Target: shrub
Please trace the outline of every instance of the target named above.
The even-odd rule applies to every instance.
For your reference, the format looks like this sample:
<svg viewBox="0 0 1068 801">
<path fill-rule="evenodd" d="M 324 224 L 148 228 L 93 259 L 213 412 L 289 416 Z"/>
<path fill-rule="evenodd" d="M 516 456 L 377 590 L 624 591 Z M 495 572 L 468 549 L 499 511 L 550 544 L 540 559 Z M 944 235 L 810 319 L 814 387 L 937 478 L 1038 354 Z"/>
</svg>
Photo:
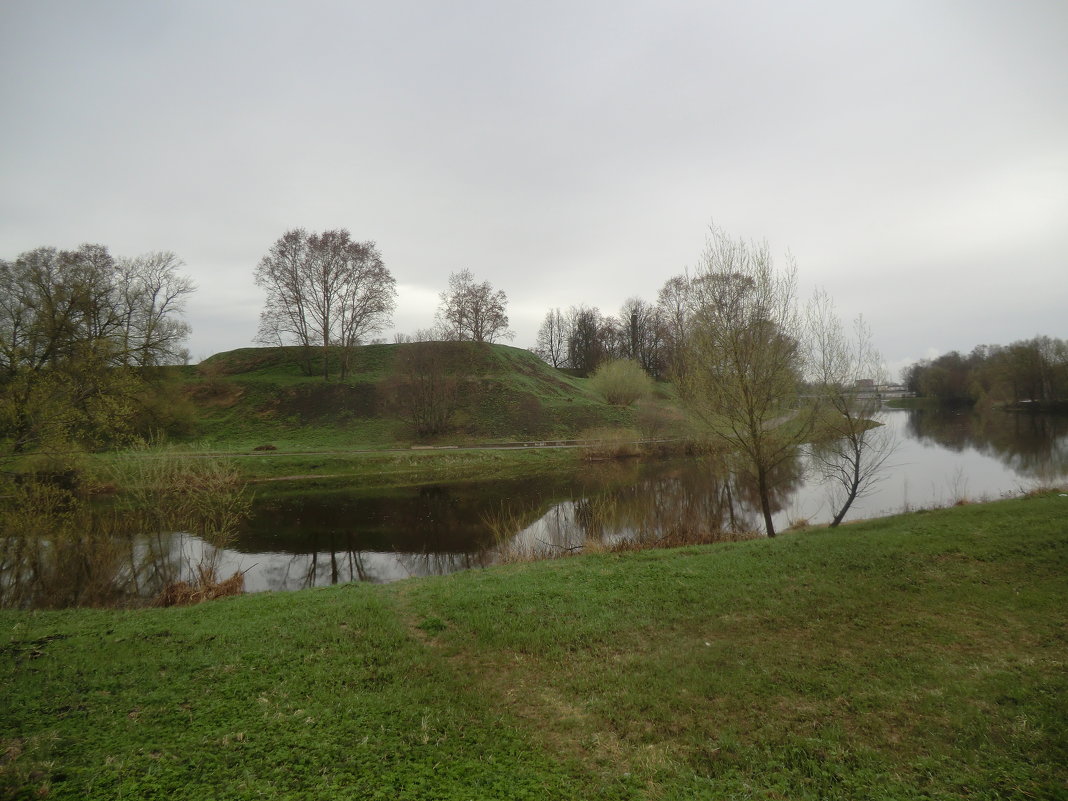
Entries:
<svg viewBox="0 0 1068 801">
<path fill-rule="evenodd" d="M 653 393 L 653 382 L 637 362 L 627 359 L 620 359 L 601 365 L 591 378 L 590 383 L 593 389 L 612 405 L 628 406 L 639 400 L 650 397 Z"/>
<path fill-rule="evenodd" d="M 462 402 L 461 383 L 455 374 L 454 362 L 461 351 L 454 343 L 416 343 L 399 350 L 396 359 L 396 373 L 385 385 L 386 397 L 395 414 L 411 426 L 418 437 L 428 437 L 444 433 L 452 427 L 454 416 Z"/>
<path fill-rule="evenodd" d="M 658 402 L 654 400 L 644 400 L 639 402 L 635 412 L 634 422 L 645 438 L 682 437 L 690 433 L 685 414 L 679 409 L 666 403 Z"/>
</svg>

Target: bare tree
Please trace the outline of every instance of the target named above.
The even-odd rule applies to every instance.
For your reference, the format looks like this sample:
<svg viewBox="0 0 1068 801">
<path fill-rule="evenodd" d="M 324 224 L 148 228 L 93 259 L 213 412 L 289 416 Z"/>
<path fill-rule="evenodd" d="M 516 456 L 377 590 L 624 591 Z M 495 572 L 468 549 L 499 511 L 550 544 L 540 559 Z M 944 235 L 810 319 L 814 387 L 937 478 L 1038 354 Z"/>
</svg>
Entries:
<svg viewBox="0 0 1068 801">
<path fill-rule="evenodd" d="M 423 437 L 443 433 L 448 430 L 461 400 L 461 385 L 452 368 L 455 363 L 462 360 L 462 356 L 454 352 L 459 346 L 446 343 L 416 342 L 402 345 L 397 352 L 394 376 L 387 385 L 386 391 L 392 405 L 400 418 L 411 425 L 418 436 Z"/>
<path fill-rule="evenodd" d="M 610 325 L 597 307 L 574 306 L 569 309 L 567 317 L 567 358 L 569 367 L 586 375 L 591 374 L 604 360 L 612 355 L 611 340 L 614 336 Z"/>
<path fill-rule="evenodd" d="M 684 273 L 668 279 L 658 293 L 657 304 L 662 333 L 664 357 L 666 368 L 676 379 L 682 376 L 684 361 L 684 345 L 690 310 L 690 277 Z"/>
<path fill-rule="evenodd" d="M 831 528 L 839 525 L 855 500 L 870 490 L 880 477 L 881 471 L 895 444 L 882 419 L 882 404 L 876 388 L 883 381 L 882 360 L 873 343 L 870 328 L 861 316 L 855 321 L 853 337 L 847 336 L 828 295 L 820 290 L 809 304 L 808 315 L 812 353 L 810 361 L 814 387 L 825 410 L 821 418 L 821 440 L 812 446 L 813 461 L 820 474 L 830 484 L 833 514 Z"/>
<path fill-rule="evenodd" d="M 531 350 L 554 368 L 561 368 L 567 366 L 567 349 L 566 320 L 558 307 L 547 312 L 538 333 L 536 345 Z"/>
<path fill-rule="evenodd" d="M 163 363 L 172 363 L 188 360 L 188 352 L 183 345 L 191 330 L 189 325 L 179 316 L 184 312 L 185 298 L 195 290 L 195 284 L 187 277 L 176 272 L 183 264 L 174 253 L 166 252 L 153 252 L 131 259 L 120 259 L 118 263 L 118 276 L 121 293 L 121 326 L 123 337 L 123 349 L 131 362 L 143 368 Z"/>
<path fill-rule="evenodd" d="M 660 377 L 665 373 L 663 328 L 658 307 L 637 297 L 627 299 L 620 311 L 617 324 L 619 355 L 637 362 L 645 372 L 654 377 Z"/>
<path fill-rule="evenodd" d="M 494 291 L 488 280 L 478 284 L 469 270 L 465 269 L 450 275 L 448 289 L 441 293 L 437 319 L 444 339 L 455 341 L 495 342 L 498 338 L 512 339 L 515 334 L 508 330 L 509 321 L 506 313 L 507 295 L 501 290 Z"/>
<path fill-rule="evenodd" d="M 804 364 L 803 322 L 796 308 L 796 270 L 791 262 L 784 272 L 776 272 L 767 245 L 730 239 L 725 233 L 713 227 L 691 290 L 691 316 L 687 338 L 685 374 L 681 387 L 688 406 L 703 423 L 710 436 L 736 455 L 755 483 L 768 537 L 775 536 L 772 500 L 775 470 L 795 457 L 797 447 L 807 436 L 809 415 L 799 407 Z"/>
<path fill-rule="evenodd" d="M 255 270 L 255 282 L 268 293 L 256 340 L 262 343 L 282 345 L 292 343 L 303 347 L 305 372 L 311 373 L 311 349 L 315 344 L 323 348 L 323 377 L 329 379 L 329 350 L 332 345 L 341 346 L 343 377 L 347 369 L 349 350 L 390 323 L 396 296 L 395 280 L 383 263 L 374 242 L 354 242 L 346 229 L 309 233 L 303 229 L 292 229 L 277 240 Z"/>
</svg>

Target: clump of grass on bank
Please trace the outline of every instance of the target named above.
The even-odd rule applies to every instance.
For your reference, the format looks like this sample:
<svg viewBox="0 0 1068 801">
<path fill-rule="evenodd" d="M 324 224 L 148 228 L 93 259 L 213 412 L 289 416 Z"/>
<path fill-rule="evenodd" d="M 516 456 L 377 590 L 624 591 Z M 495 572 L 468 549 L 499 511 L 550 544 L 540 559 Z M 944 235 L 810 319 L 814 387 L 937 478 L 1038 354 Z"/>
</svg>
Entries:
<svg viewBox="0 0 1068 801">
<path fill-rule="evenodd" d="M 242 478 L 251 482 L 270 482 L 291 479 L 357 482 L 364 487 L 384 487 L 407 486 L 436 481 L 454 481 L 485 478 L 488 474 L 498 478 L 512 478 L 571 468 L 579 463 L 578 451 L 573 449 L 464 449 L 460 448 L 374 452 L 288 452 L 277 446 L 275 451 L 203 451 L 204 456 L 222 456 L 238 470 Z M 126 453 L 94 454 L 89 469 L 96 482 L 116 474 L 125 475 L 123 465 L 128 457 Z"/>
<path fill-rule="evenodd" d="M 1 797 L 101 798 L 134 797 L 234 798 L 741 799 L 1059 798 L 1068 782 L 1068 629 L 1063 601 L 1068 587 L 1068 498 L 1053 495 L 914 514 L 777 538 L 681 549 L 599 554 L 378 586 L 360 585 L 228 599 L 189 608 L 114 611 L 0 612 L 0 655 Z"/>
<path fill-rule="evenodd" d="M 143 447 L 117 462 L 95 462 L 96 471 L 86 469 L 87 457 L 68 470 L 0 475 L 0 607 L 60 607 L 72 605 L 120 605 L 154 593 L 165 603 L 187 603 L 200 598 L 232 594 L 244 589 L 241 575 L 219 582 L 212 561 L 230 543 L 237 527 L 249 513 L 250 499 L 244 482 L 230 462 L 209 455 Z M 210 547 L 197 565 L 187 564 L 171 541 L 171 532 L 192 532 Z M 113 494 L 103 505 L 93 497 L 98 494 Z M 195 570 L 197 574 L 190 582 L 181 577 Z"/>
<path fill-rule="evenodd" d="M 581 432 L 580 439 L 583 443 L 581 449 L 583 458 L 589 461 L 635 457 L 641 455 L 640 433 L 634 429 L 622 428 L 596 428 Z"/>
</svg>

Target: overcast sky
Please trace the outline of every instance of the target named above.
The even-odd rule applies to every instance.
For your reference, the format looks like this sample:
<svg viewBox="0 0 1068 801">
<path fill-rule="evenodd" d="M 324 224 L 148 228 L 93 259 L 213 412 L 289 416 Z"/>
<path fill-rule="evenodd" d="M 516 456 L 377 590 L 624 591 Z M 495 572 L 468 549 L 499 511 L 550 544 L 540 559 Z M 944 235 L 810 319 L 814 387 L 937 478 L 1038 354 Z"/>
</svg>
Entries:
<svg viewBox="0 0 1068 801">
<path fill-rule="evenodd" d="M 204 2 L 3 0 L 0 4 L 0 257 L 11 259 L 33 247 L 102 243 L 117 255 L 173 250 L 200 287 L 188 304 L 193 358 L 252 344 L 264 298 L 251 279 L 257 261 L 287 228 L 348 228 L 356 239 L 376 241 L 400 288 L 395 330 L 428 328 L 449 273 L 464 268 L 507 292 L 515 346 L 530 347 L 546 309 L 587 303 L 613 314 L 630 295 L 653 300 L 666 279 L 696 265 L 711 221 L 735 236 L 768 240 L 773 252 L 796 257 L 803 295 L 822 285 L 846 318 L 864 313 L 891 368 L 936 353 L 1045 334 L 1068 338 L 1068 1 L 901 0 L 894 2 L 429 2 Z"/>
</svg>

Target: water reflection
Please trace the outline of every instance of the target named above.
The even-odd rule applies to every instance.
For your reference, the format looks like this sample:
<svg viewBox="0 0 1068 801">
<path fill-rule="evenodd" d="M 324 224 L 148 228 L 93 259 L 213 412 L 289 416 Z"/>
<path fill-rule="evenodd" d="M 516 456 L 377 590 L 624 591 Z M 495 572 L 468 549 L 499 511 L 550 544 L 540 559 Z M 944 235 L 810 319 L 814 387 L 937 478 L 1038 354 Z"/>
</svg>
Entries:
<svg viewBox="0 0 1068 801">
<path fill-rule="evenodd" d="M 385 582 L 415 576 L 438 575 L 511 560 L 556 555 L 592 546 L 609 547 L 625 542 L 665 544 L 738 538 L 760 529 L 756 487 L 744 478 L 724 472 L 725 464 L 707 458 L 648 462 L 633 460 L 584 467 L 575 473 L 521 480 L 439 485 L 374 492 L 341 487 L 326 491 L 294 491 L 261 499 L 230 549 L 221 555 L 221 571 L 245 570 L 248 590 L 288 590 L 353 581 Z M 800 457 L 780 467 L 778 488 L 772 502 L 781 511 L 802 479 L 803 467 Z"/>
<path fill-rule="evenodd" d="M 945 506 L 964 501 L 982 501 L 1017 495 L 1040 487 L 1057 486 L 1068 480 L 1068 418 L 1051 415 L 960 411 L 887 410 L 885 422 L 897 444 L 874 491 L 854 504 L 849 519 L 859 519 L 924 508 Z M 787 517 L 823 522 L 829 514 L 825 487 L 806 481 L 789 501 Z"/>
<path fill-rule="evenodd" d="M 589 540 L 611 545 L 624 540 L 659 542 L 730 538 L 733 534 L 759 531 L 759 497 L 755 481 L 739 472 L 730 472 L 728 464 L 719 459 L 704 458 L 664 462 L 650 467 L 625 486 L 607 489 L 555 506 L 552 511 L 519 533 L 529 538 L 550 531 L 564 530 L 570 533 L 558 541 L 548 538 L 547 549 L 563 547 L 572 549 Z M 803 477 L 803 464 L 797 457 L 777 467 L 773 474 L 775 488 L 771 499 L 773 511 L 781 511 Z"/>
<path fill-rule="evenodd" d="M 908 432 L 913 438 L 959 452 L 969 448 L 997 459 L 1022 476 L 1043 480 L 1061 475 L 1068 462 L 1068 416 L 1017 412 L 1012 413 L 988 410 L 968 411 L 916 410 L 908 415 Z"/>
<path fill-rule="evenodd" d="M 505 561 L 636 543 L 666 544 L 736 538 L 762 529 L 756 487 L 727 461 L 692 459 L 608 462 L 538 479 L 490 481 L 370 491 L 351 486 L 262 488 L 249 517 L 224 548 L 214 548 L 190 533 L 160 531 L 148 538 L 115 522 L 114 516 L 68 527 L 61 539 L 38 536 L 31 551 L 24 540 L 0 536 L 0 602 L 7 606 L 39 603 L 20 587 L 32 587 L 50 606 L 112 604 L 153 596 L 168 584 L 192 578 L 196 566 L 208 564 L 222 577 L 242 571 L 247 591 L 290 590 L 349 582 L 387 582 L 410 577 L 446 574 Z M 896 412 L 888 413 L 887 424 L 900 442 L 878 490 L 854 504 L 850 519 L 950 503 L 961 497 L 980 499 L 1029 488 L 1036 480 L 1049 484 L 1068 479 L 1068 419 L 1039 415 Z M 803 451 L 779 469 L 772 499 L 780 531 L 796 518 L 825 523 L 829 513 L 825 487 L 806 477 Z"/>
</svg>

